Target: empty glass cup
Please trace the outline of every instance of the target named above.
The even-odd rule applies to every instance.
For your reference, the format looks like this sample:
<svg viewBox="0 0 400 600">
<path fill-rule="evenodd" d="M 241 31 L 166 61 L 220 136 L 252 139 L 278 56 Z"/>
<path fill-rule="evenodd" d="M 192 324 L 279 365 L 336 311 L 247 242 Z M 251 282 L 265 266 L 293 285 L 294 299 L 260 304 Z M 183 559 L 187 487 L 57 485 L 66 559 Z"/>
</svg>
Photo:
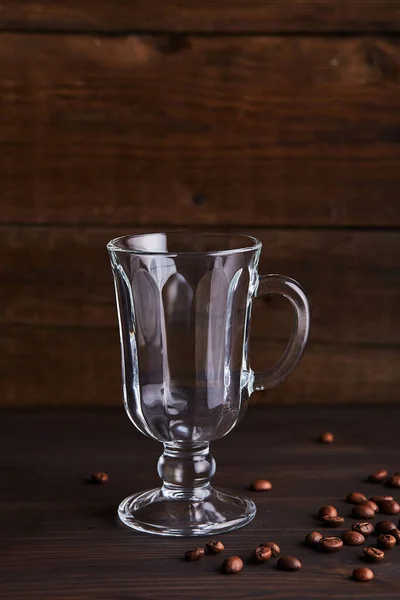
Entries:
<svg viewBox="0 0 400 600">
<path fill-rule="evenodd" d="M 262 243 L 248 235 L 177 232 L 122 236 L 109 242 L 108 247 L 114 276 L 120 331 L 124 401 L 128 416 L 141 432 L 164 444 L 164 451 L 158 462 L 158 473 L 163 482 L 161 488 L 137 493 L 125 499 L 119 507 L 119 517 L 127 525 L 137 530 L 164 535 L 187 536 L 219 533 L 243 526 L 255 516 L 256 508 L 252 501 L 212 487 L 209 481 L 215 471 L 215 462 L 209 452 L 209 444 L 232 430 L 245 413 L 252 391 L 274 387 L 294 369 L 302 355 L 308 338 L 310 319 L 309 303 L 303 290 L 294 280 L 278 275 L 259 276 L 257 270 Z M 249 365 L 248 346 L 252 302 L 254 297 L 274 293 L 282 294 L 293 304 L 295 317 L 293 332 L 285 353 L 275 367 L 262 373 L 254 373 Z"/>
</svg>

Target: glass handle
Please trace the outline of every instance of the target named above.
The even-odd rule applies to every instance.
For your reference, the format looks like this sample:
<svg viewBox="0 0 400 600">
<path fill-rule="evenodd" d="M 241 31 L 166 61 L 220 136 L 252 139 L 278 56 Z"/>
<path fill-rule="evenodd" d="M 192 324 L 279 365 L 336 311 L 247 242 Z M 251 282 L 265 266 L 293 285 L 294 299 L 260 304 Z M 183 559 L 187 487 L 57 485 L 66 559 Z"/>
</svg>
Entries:
<svg viewBox="0 0 400 600">
<path fill-rule="evenodd" d="M 306 295 L 300 284 L 291 278 L 280 275 L 271 275 L 259 276 L 259 283 L 256 295 L 279 294 L 287 298 L 291 303 L 294 309 L 294 323 L 291 338 L 282 357 L 275 366 L 261 373 L 255 373 L 254 386 L 254 391 L 272 388 L 282 382 L 295 368 L 298 364 L 303 354 L 309 336 L 310 324 L 310 304 Z"/>
</svg>

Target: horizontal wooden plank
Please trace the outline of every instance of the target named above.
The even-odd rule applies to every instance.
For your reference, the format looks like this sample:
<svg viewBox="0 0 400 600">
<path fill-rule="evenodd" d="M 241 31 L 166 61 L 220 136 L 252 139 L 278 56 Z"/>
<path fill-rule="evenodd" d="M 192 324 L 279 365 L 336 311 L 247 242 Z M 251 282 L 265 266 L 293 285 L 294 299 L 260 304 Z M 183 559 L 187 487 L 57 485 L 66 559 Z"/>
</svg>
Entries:
<svg viewBox="0 0 400 600">
<path fill-rule="evenodd" d="M 280 272 L 298 279 L 308 292 L 313 306 L 313 339 L 320 342 L 400 345 L 400 329 L 393 325 L 400 321 L 400 234 L 392 231 L 256 230 L 249 231 L 263 242 L 260 273 Z M 119 229 L 30 227 L 24 228 L 2 226 L 0 230 L 0 255 L 8 257 L 0 263 L 0 323 L 9 324 L 84 327 L 116 327 L 116 314 L 111 272 L 105 246 L 108 240 L 127 231 Z M 258 299 L 254 304 L 252 331 L 253 338 L 281 340 L 288 336 L 292 320 L 291 308 L 285 300 L 272 295 L 267 302 Z"/>
<path fill-rule="evenodd" d="M 120 367 L 117 328 L 99 328 L 85 329 L 25 327 L 3 327 L 0 342 L 0 378 L 2 390 L 0 401 L 0 406 L 51 406 L 58 407 L 74 405 L 79 406 L 119 406 L 122 401 Z M 310 344 L 299 368 L 286 382 L 267 395 L 271 401 L 290 403 L 323 403 L 329 399 L 339 402 L 397 402 L 400 379 L 399 362 L 400 350 L 395 348 L 372 348 L 360 346 Z M 282 349 L 282 345 L 258 340 L 253 340 L 251 351 L 253 368 L 272 366 Z M 255 394 L 254 401 L 264 401 L 266 394 Z"/>
<path fill-rule="evenodd" d="M 169 31 L 180 32 L 184 30 L 207 32 L 219 31 L 230 32 L 250 31 L 254 32 L 299 31 L 358 31 L 375 30 L 400 31 L 400 8 L 397 0 L 317 0 L 230 0 L 192 0 L 188 2 L 177 0 L 166 3 L 161 0 L 146 1 L 142 0 L 115 0 L 111 3 L 106 0 L 89 1 L 71 0 L 62 4 L 52 0 L 43 0 L 39 2 L 32 0 L 3 0 L 0 15 L 0 27 L 7 29 L 25 29 L 91 31 L 101 30 L 106 31 Z"/>
<path fill-rule="evenodd" d="M 397 198 L 400 181 L 400 120 L 398 102 L 400 91 L 400 46 L 393 41 L 376 38 L 260 37 L 188 37 L 180 38 L 128 36 L 124 37 L 4 34 L 0 36 L 0 94 L 2 211 L 1 222 L 50 222 L 73 223 L 204 225 L 218 224 L 267 225 L 400 225 L 400 205 Z"/>
</svg>

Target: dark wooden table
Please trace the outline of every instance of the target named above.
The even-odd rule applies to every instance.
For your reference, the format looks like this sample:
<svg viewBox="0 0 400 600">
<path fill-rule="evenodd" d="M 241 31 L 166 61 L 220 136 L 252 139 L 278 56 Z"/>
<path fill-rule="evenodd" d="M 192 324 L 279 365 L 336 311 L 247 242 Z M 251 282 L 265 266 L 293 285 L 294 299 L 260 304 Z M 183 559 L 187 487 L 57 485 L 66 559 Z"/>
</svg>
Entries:
<svg viewBox="0 0 400 600">
<path fill-rule="evenodd" d="M 253 497 L 259 509 L 255 520 L 244 529 L 221 536 L 228 553 L 244 557 L 245 567 L 241 573 L 227 577 L 219 572 L 222 556 L 208 557 L 197 563 L 184 563 L 182 554 L 195 543 L 189 539 L 171 539 L 134 533 L 116 520 L 116 505 L 129 493 L 157 485 L 156 462 L 162 447 L 138 433 L 122 412 L 74 413 L 2 412 L 0 428 L 1 585 L 0 597 L 8 600 L 17 599 L 131 599 L 270 598 L 292 599 L 361 598 L 398 599 L 400 595 L 400 547 L 387 552 L 385 560 L 374 568 L 376 579 L 363 585 L 350 580 L 354 567 L 362 565 L 360 548 L 346 547 L 337 555 L 323 555 L 302 546 L 306 532 L 320 527 L 312 516 L 323 503 L 334 503 L 345 517 L 349 517 L 350 507 L 342 501 L 349 491 L 361 491 L 369 495 L 381 493 L 385 488 L 365 482 L 367 473 L 383 467 L 393 471 L 400 470 L 399 407 L 361 407 L 355 408 L 250 408 L 242 424 L 226 438 L 213 445 L 213 453 L 217 461 L 215 484 Z M 259 566 L 248 564 L 249 554 L 256 545 L 265 540 L 277 541 L 284 553 L 298 556 L 304 565 L 300 573 L 277 572 L 274 560 Z M 110 475 L 109 483 L 102 486 L 87 485 L 84 478 L 91 470 L 107 470 Z M 247 492 L 251 480 L 264 477 L 273 481 L 273 491 L 266 493 Z M 336 433 L 336 442 L 330 446 L 317 445 L 313 438 L 325 429 Z M 346 518 L 345 524 L 348 528 L 352 519 Z"/>
</svg>

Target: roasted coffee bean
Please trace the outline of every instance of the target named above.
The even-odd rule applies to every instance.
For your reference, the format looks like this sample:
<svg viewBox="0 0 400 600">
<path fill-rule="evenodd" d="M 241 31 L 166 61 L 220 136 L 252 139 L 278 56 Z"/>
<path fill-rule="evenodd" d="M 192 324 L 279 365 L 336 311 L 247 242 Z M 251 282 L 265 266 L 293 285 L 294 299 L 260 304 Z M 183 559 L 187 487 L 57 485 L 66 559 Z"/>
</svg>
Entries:
<svg viewBox="0 0 400 600">
<path fill-rule="evenodd" d="M 384 534 L 389 533 L 393 530 L 396 529 L 396 524 L 391 521 L 380 521 L 375 524 L 375 533 L 380 534 Z"/>
<path fill-rule="evenodd" d="M 395 537 L 397 545 L 398 544 L 400 544 L 400 533 L 399 529 L 396 528 L 396 529 L 390 531 L 390 536 L 391 534 L 394 538 Z"/>
<path fill-rule="evenodd" d="M 229 556 L 223 563 L 223 569 L 225 573 L 229 574 L 233 574 L 237 573 L 241 571 L 243 567 L 243 562 L 241 558 L 237 556 Z"/>
<path fill-rule="evenodd" d="M 354 546 L 363 545 L 365 542 L 365 538 L 362 534 L 355 531 L 345 531 L 342 536 L 342 540 L 345 545 L 349 545 Z"/>
<path fill-rule="evenodd" d="M 252 483 L 251 488 L 254 491 L 269 491 L 272 489 L 272 485 L 270 481 L 266 480 L 257 480 Z"/>
<path fill-rule="evenodd" d="M 322 518 L 322 521 L 326 526 L 336 528 L 336 527 L 340 527 L 343 523 L 344 522 L 344 518 L 340 516 L 330 517 L 327 516 Z"/>
<path fill-rule="evenodd" d="M 186 551 L 184 557 L 186 561 L 191 562 L 197 561 L 201 559 L 204 555 L 205 552 L 203 547 L 197 547 L 197 548 Z"/>
<path fill-rule="evenodd" d="M 367 497 L 363 494 L 359 492 L 352 492 L 346 497 L 346 501 L 351 504 L 360 505 L 358 504 L 363 504 L 367 501 Z"/>
<path fill-rule="evenodd" d="M 316 547 L 320 544 L 319 543 L 323 536 L 322 534 L 316 531 L 314 531 L 307 534 L 304 541 L 305 545 L 309 547 Z"/>
<path fill-rule="evenodd" d="M 319 435 L 317 442 L 323 444 L 329 444 L 333 443 L 334 439 L 334 435 L 330 432 L 325 432 Z"/>
<path fill-rule="evenodd" d="M 362 534 L 364 537 L 368 537 L 370 535 L 374 532 L 374 527 L 371 523 L 367 522 L 359 522 L 351 524 L 352 530 Z"/>
<path fill-rule="evenodd" d="M 218 540 L 213 540 L 207 543 L 206 542 L 206 547 L 208 554 L 216 554 L 220 553 L 224 550 L 224 546 L 222 542 Z"/>
<path fill-rule="evenodd" d="M 390 534 L 382 534 L 378 536 L 378 542 L 380 547 L 386 550 L 392 549 L 396 544 L 396 538 Z"/>
<path fill-rule="evenodd" d="M 370 482 L 377 483 L 381 482 L 385 480 L 388 474 L 389 473 L 385 470 L 380 470 L 370 475 L 369 476 L 368 478 Z"/>
<path fill-rule="evenodd" d="M 400 474 L 397 473 L 393 475 L 388 479 L 387 484 L 389 487 L 398 488 L 400 487 Z"/>
<path fill-rule="evenodd" d="M 296 571 L 300 569 L 301 569 L 302 565 L 300 561 L 300 560 L 295 557 L 291 556 L 284 556 L 280 558 L 279 558 L 277 562 L 277 567 L 279 570 L 292 571 Z"/>
<path fill-rule="evenodd" d="M 328 536 L 324 537 L 320 540 L 319 545 L 324 552 L 330 552 L 328 553 L 336 552 L 342 549 L 343 545 L 343 543 L 341 539 L 337 537 L 331 536 Z"/>
<path fill-rule="evenodd" d="M 354 506 L 352 510 L 352 516 L 356 518 L 369 519 L 370 519 L 374 518 L 375 514 L 375 510 L 370 506 L 365 503 L 366 504 L 362 504 Z"/>
<path fill-rule="evenodd" d="M 261 545 L 263 545 L 267 546 L 271 549 L 272 557 L 277 557 L 280 553 L 280 548 L 278 544 L 274 542 L 269 541 Z"/>
<path fill-rule="evenodd" d="M 337 510 L 334 506 L 329 505 L 325 505 L 320 508 L 318 513 L 318 517 L 319 519 L 323 519 L 325 517 L 335 517 L 338 515 Z"/>
<path fill-rule="evenodd" d="M 103 484 L 107 482 L 109 478 L 108 474 L 105 472 L 95 472 L 90 475 L 89 480 L 88 478 L 89 483 L 98 484 Z"/>
<path fill-rule="evenodd" d="M 252 558 L 253 562 L 257 563 L 261 563 L 266 562 L 270 559 L 272 555 L 271 548 L 263 544 L 262 544 L 256 548 L 253 552 L 252 554 Z"/>
<path fill-rule="evenodd" d="M 397 502 L 393 500 L 391 501 L 386 500 L 379 503 L 379 510 L 382 514 L 391 515 L 395 515 L 399 514 L 400 510 L 400 506 Z"/>
<path fill-rule="evenodd" d="M 358 567 L 360 568 L 356 568 L 353 572 L 353 579 L 359 582 L 366 582 L 372 580 L 374 577 L 374 573 L 369 569 L 365 567 Z"/>
<path fill-rule="evenodd" d="M 379 506 L 382 501 L 390 501 L 394 500 L 393 496 L 384 495 L 380 495 L 378 496 L 374 496 L 369 498 L 369 500 L 375 503 Z"/>
<path fill-rule="evenodd" d="M 383 550 L 373 547 L 367 547 L 363 549 L 364 556 L 366 560 L 368 560 L 372 562 L 378 562 L 382 560 L 383 560 L 384 556 L 385 556 Z"/>
<path fill-rule="evenodd" d="M 376 514 L 379 510 L 378 504 L 374 502 L 371 500 L 367 500 L 364 504 L 364 506 L 368 506 L 372 508 L 373 509 Z"/>
</svg>

